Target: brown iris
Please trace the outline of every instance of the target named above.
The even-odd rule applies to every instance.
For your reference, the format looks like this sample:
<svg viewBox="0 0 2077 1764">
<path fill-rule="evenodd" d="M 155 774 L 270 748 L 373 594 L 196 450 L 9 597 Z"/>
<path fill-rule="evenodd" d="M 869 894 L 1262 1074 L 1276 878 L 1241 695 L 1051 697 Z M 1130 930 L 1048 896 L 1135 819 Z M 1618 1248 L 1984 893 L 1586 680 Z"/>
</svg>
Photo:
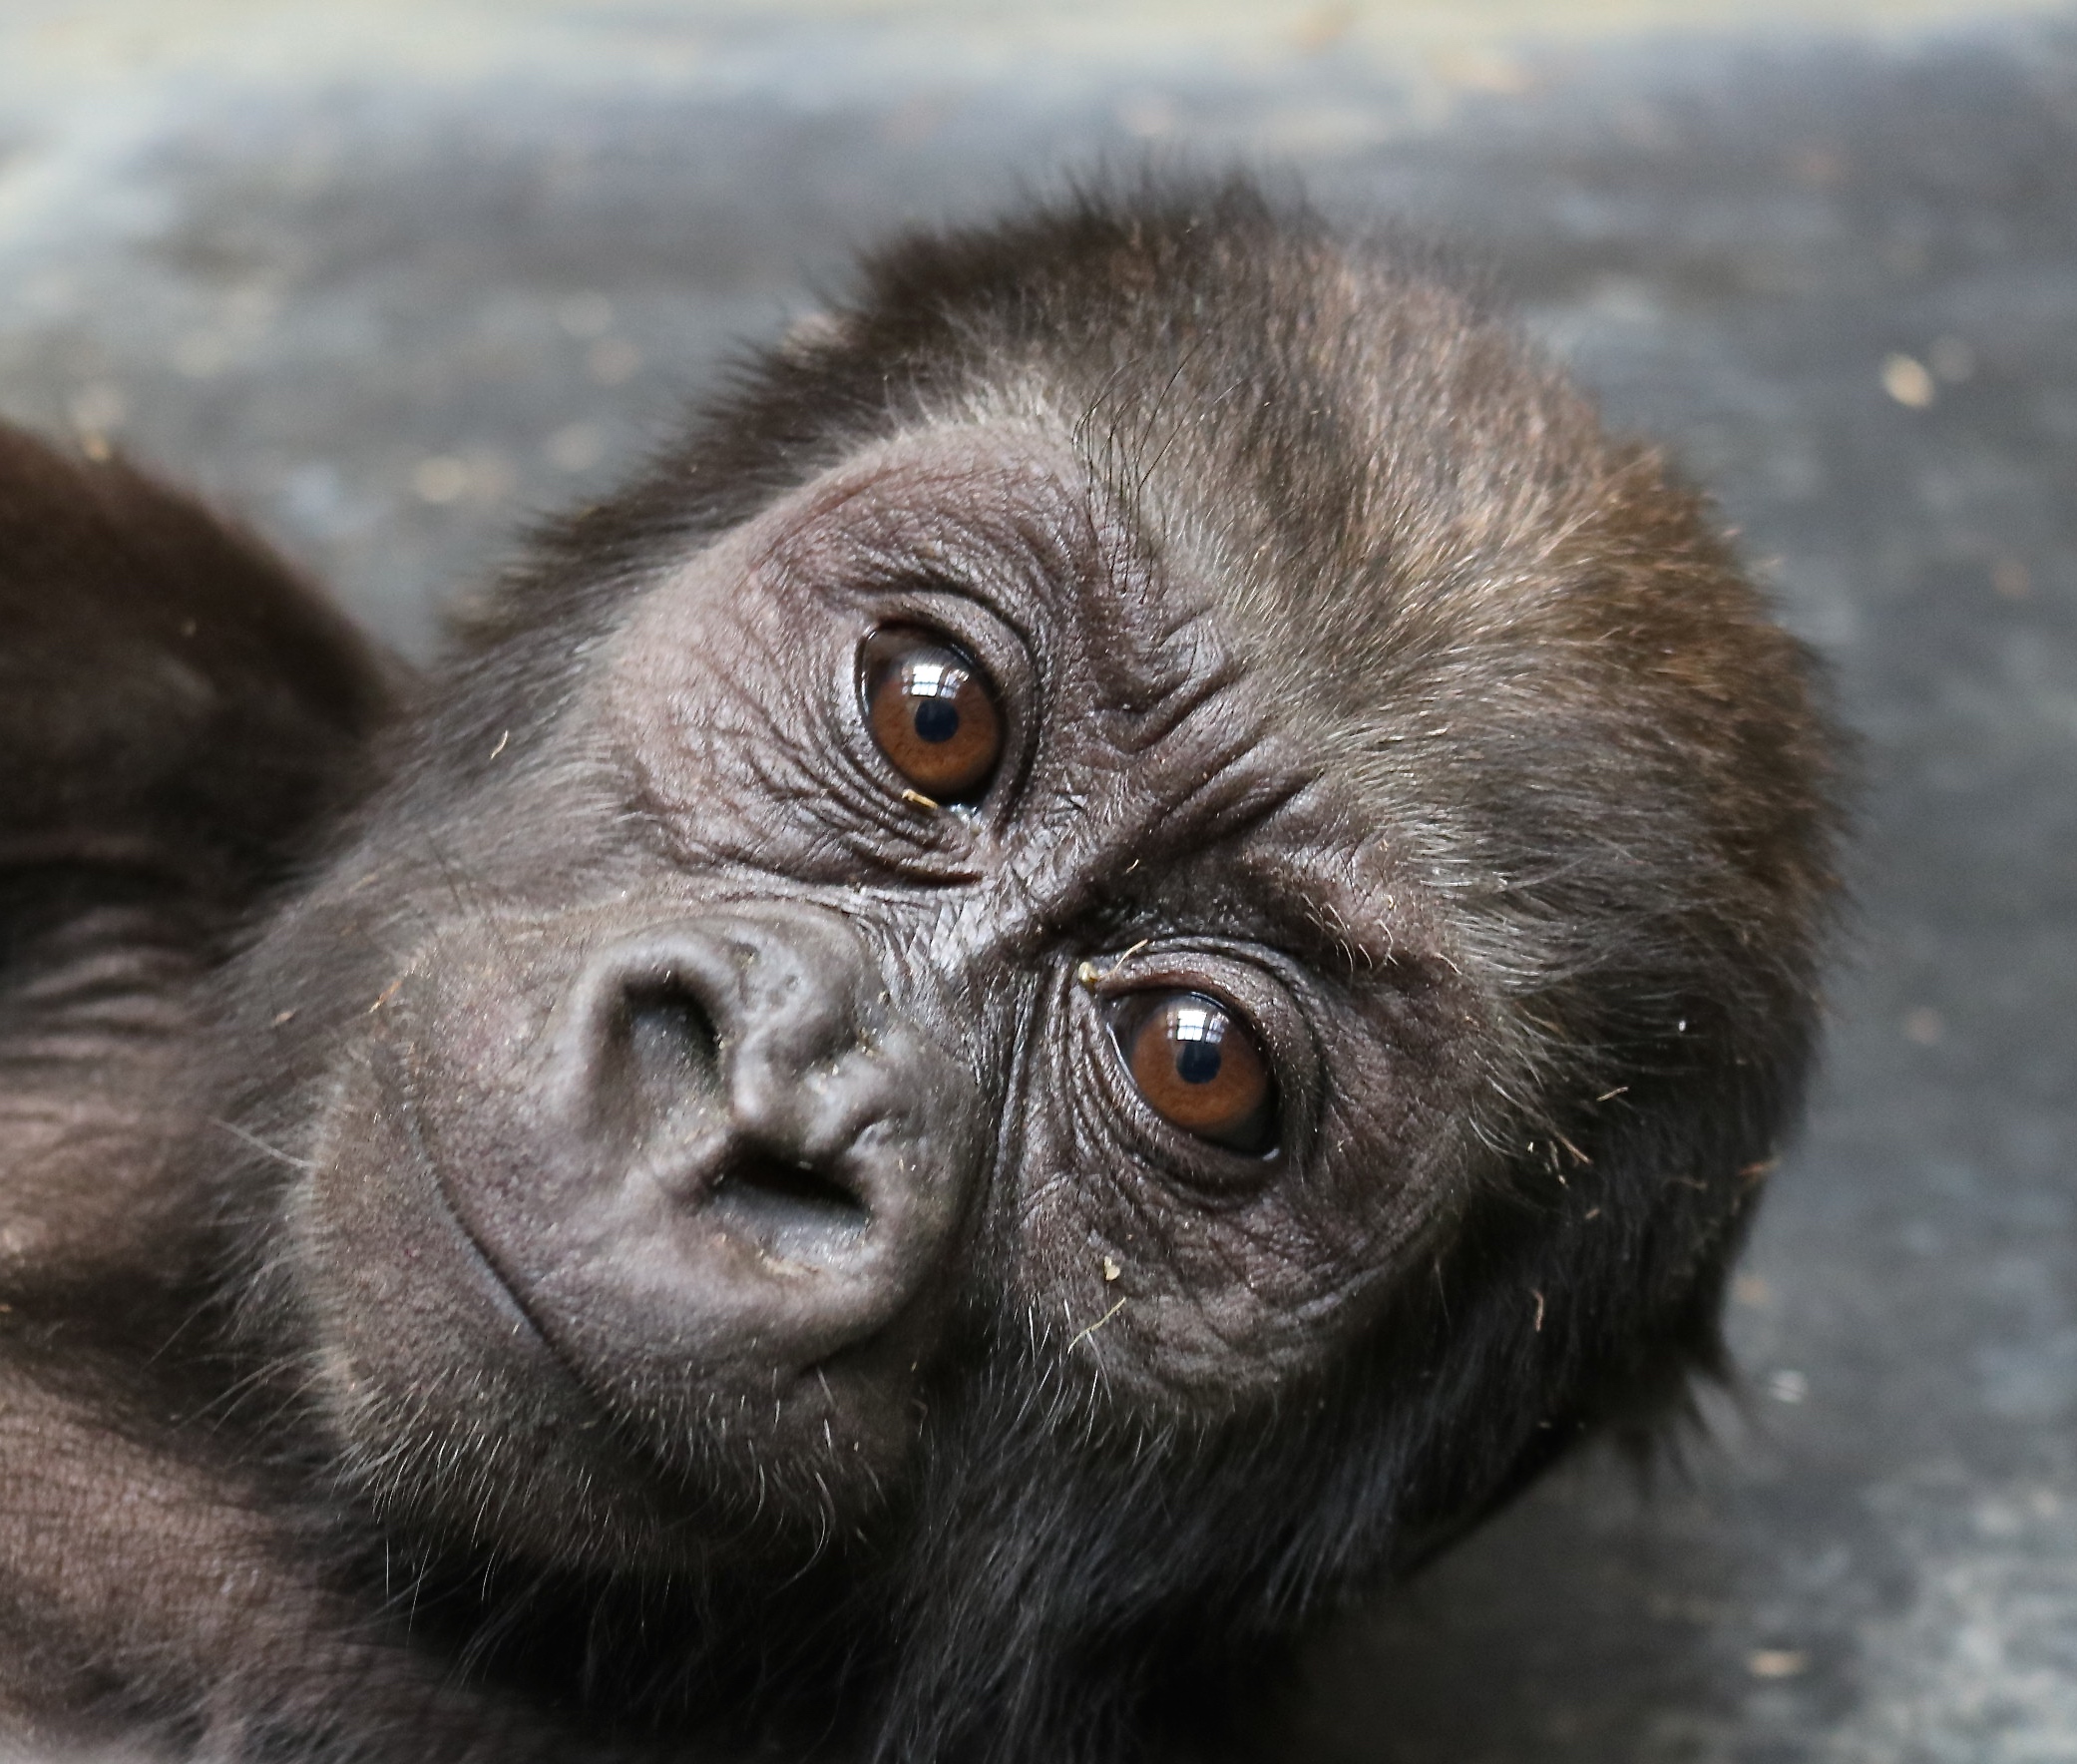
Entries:
<svg viewBox="0 0 2077 1764">
<path fill-rule="evenodd" d="M 1267 1064 L 1254 1037 L 1244 1023 L 1217 1000 L 1203 993 L 1181 991 L 1139 995 L 1124 1002 L 1117 1023 L 1120 1044 L 1134 1083 L 1150 1106 L 1171 1124 L 1196 1136 L 1243 1151 L 1260 1152 L 1270 1148 L 1275 1128 L 1274 1090 Z"/>
<path fill-rule="evenodd" d="M 896 771 L 918 792 L 937 802 L 955 802 L 978 795 L 994 772 L 1002 751 L 1002 720 L 993 688 L 976 661 L 930 633 L 891 628 L 872 635 L 861 654 L 861 683 L 867 722 L 874 739 Z"/>
</svg>

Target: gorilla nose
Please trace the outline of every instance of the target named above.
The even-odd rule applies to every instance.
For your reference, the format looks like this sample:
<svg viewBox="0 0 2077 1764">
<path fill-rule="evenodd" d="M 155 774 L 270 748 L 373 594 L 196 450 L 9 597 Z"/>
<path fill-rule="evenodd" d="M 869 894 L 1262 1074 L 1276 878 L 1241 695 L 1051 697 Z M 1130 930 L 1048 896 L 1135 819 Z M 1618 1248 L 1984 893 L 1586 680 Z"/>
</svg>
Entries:
<svg viewBox="0 0 2077 1764">
<path fill-rule="evenodd" d="M 597 953 L 564 1003 L 551 1057 L 554 1112 L 581 1142 L 593 1193 L 578 1209 L 606 1208 L 619 1235 L 668 1236 L 668 1257 L 692 1310 L 721 1309 L 774 1345 L 821 1353 L 886 1324 L 935 1273 L 959 1216 L 975 1106 L 972 1077 L 891 1001 L 876 965 L 843 919 L 812 909 L 763 909 L 650 928 Z M 642 1260 L 662 1246 L 644 1242 Z"/>
</svg>

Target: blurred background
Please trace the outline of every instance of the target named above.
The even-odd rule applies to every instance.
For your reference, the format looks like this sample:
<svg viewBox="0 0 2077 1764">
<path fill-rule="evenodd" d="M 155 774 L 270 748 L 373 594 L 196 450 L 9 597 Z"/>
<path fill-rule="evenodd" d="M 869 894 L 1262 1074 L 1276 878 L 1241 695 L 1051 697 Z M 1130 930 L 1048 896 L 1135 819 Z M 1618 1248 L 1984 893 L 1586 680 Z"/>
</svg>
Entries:
<svg viewBox="0 0 2077 1764">
<path fill-rule="evenodd" d="M 900 223 L 975 216 L 1099 164 L 1252 165 L 1343 214 L 1407 216 L 1461 240 L 1622 425 L 1655 432 L 1712 488 L 1791 623 L 1829 654 L 1869 749 L 1861 924 L 1810 1130 L 1784 1169 L 1735 1291 L 1740 1389 L 1709 1402 L 1711 1435 L 1648 1491 L 1612 1460 L 1583 1458 L 1415 1584 L 1345 1623 L 1314 1652 L 1300 1699 L 1258 1743 L 1264 1758 L 1358 1764 L 2015 1764 L 2077 1759 L 2077 12 L 1888 0 L 1518 0 L 893 5 L 854 0 L 546 4 L 530 0 L 115 0 L 89 5 L 0 2 L 0 416 L 156 463 L 249 520 L 406 652 L 429 652 L 442 599 L 485 585 L 530 519 L 610 482 L 752 342 L 843 285 L 848 252 Z"/>
</svg>

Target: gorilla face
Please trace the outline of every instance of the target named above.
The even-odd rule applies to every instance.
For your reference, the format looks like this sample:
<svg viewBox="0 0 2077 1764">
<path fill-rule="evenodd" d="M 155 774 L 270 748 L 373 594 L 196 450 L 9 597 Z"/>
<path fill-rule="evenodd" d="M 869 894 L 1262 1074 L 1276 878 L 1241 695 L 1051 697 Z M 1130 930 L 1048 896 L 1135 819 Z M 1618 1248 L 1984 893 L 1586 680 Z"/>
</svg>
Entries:
<svg viewBox="0 0 2077 1764">
<path fill-rule="evenodd" d="M 1316 1371 L 1376 1314 L 1380 1292 L 1446 1210 L 1465 1075 L 1450 1046 L 1469 1010 L 1390 853 L 1365 842 L 1358 790 L 1307 758 L 1302 733 L 1224 642 L 1203 584 L 1146 569 L 1065 445 L 1033 426 L 964 425 L 873 446 L 707 546 L 661 567 L 585 662 L 553 724 L 488 756 L 471 800 L 402 851 L 388 834 L 322 891 L 298 943 L 378 920 L 384 962 L 330 1054 L 329 1100 L 293 1206 L 304 1299 L 323 1319 L 327 1392 L 368 1465 L 441 1464 L 411 1497 L 514 1508 L 551 1548 L 710 1549 L 749 1523 L 826 1535 L 899 1503 L 948 1348 L 979 1333 L 1014 1333 L 1104 1404 L 1156 1416 L 1225 1413 Z M 572 1498 L 634 1508 L 607 1526 L 567 1524 Z"/>
</svg>

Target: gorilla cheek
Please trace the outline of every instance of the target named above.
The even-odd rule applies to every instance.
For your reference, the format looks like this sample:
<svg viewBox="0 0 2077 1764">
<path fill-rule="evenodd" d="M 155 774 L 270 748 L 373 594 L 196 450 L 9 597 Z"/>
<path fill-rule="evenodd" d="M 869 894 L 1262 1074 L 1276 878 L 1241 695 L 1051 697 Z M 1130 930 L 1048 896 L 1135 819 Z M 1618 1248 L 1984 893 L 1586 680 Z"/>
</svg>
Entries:
<svg viewBox="0 0 2077 1764">
<path fill-rule="evenodd" d="M 401 1522 L 474 1529 L 492 1517 L 517 1545 L 547 1558 L 611 1560 L 635 1547 L 656 1548 L 660 1516 L 605 1440 L 604 1423 L 457 1221 L 399 1101 L 394 1050 L 379 1046 L 351 1064 L 327 1112 L 314 1171 L 297 1192 L 289 1220 L 301 1296 L 316 1340 L 316 1392 L 344 1443 L 346 1466 L 379 1509 Z"/>
</svg>

